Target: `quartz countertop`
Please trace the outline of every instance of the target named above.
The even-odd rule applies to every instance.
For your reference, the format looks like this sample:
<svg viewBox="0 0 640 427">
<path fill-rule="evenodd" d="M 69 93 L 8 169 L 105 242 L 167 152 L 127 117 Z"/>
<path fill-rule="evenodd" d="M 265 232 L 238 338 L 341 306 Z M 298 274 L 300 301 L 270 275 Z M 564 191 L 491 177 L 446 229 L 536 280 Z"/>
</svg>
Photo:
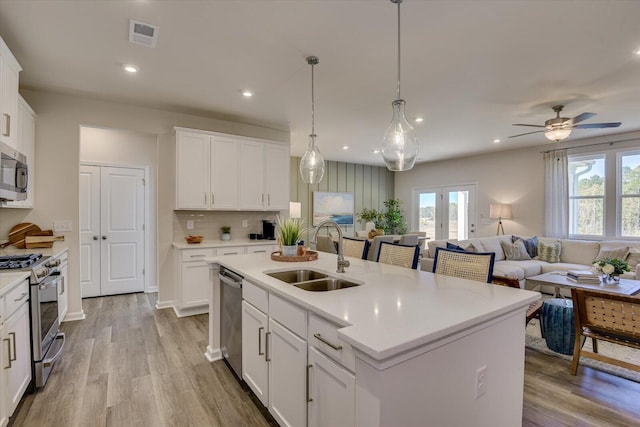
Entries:
<svg viewBox="0 0 640 427">
<path fill-rule="evenodd" d="M 0 250 L 0 256 L 11 255 L 37 254 L 41 254 L 44 256 L 57 256 L 63 253 L 68 250 L 68 246 L 65 242 L 61 242 L 57 241 L 59 242 L 54 242 L 53 248 L 39 248 L 23 249 L 19 249 L 13 246 L 12 245 Z"/>
<path fill-rule="evenodd" d="M 172 244 L 174 248 L 179 249 L 213 248 L 243 246 L 266 245 L 277 245 L 277 240 L 263 240 L 238 239 L 228 240 L 229 241 L 217 240 L 209 240 L 211 241 L 204 240 L 203 242 L 195 244 L 189 244 L 184 241 L 174 241 Z"/>
<path fill-rule="evenodd" d="M 21 282 L 30 276 L 30 272 L 26 271 L 4 271 L 4 270 L 0 272 L 0 295 L 2 295 L 11 288 L 20 282 Z"/>
<path fill-rule="evenodd" d="M 287 263 L 272 261 L 269 254 L 255 254 L 205 258 L 207 262 L 224 266 L 240 274 L 253 283 L 285 298 L 296 304 L 344 326 L 338 332 L 339 337 L 377 361 L 383 361 L 422 346 L 433 343 L 486 322 L 522 309 L 540 298 L 540 293 L 483 283 L 352 258 L 348 258 L 351 264 L 344 273 L 336 273 L 336 255 L 320 252 L 317 261 Z M 363 285 L 327 292 L 309 292 L 271 277 L 264 273 L 293 269 L 312 269 L 353 281 Z"/>
</svg>

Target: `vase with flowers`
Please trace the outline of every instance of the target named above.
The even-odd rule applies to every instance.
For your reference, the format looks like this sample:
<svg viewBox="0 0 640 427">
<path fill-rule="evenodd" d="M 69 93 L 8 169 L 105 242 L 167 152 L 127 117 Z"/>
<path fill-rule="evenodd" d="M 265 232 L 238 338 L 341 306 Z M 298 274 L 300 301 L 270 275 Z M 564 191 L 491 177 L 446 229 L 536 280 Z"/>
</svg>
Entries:
<svg viewBox="0 0 640 427">
<path fill-rule="evenodd" d="M 611 259 L 607 259 L 595 260 L 593 263 L 593 268 L 602 275 L 602 279 L 603 283 L 618 283 L 620 279 L 620 275 L 626 272 L 630 271 L 629 267 L 627 262 L 617 258 Z"/>
<path fill-rule="evenodd" d="M 298 248 L 298 242 L 305 230 L 303 226 L 303 219 L 295 218 L 282 219 L 279 215 L 276 220 L 277 224 L 277 231 L 276 231 L 279 241 L 282 246 L 282 256 L 297 256 Z"/>
</svg>

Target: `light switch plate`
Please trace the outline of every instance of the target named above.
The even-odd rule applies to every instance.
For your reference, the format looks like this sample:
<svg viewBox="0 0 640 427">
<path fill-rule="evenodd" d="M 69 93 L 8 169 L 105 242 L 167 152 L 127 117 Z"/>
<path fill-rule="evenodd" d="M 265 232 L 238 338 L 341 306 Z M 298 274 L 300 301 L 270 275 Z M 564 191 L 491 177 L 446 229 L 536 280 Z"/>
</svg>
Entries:
<svg viewBox="0 0 640 427">
<path fill-rule="evenodd" d="M 55 220 L 54 223 L 53 228 L 55 232 L 71 232 L 72 230 L 72 221 L 70 220 Z"/>
</svg>

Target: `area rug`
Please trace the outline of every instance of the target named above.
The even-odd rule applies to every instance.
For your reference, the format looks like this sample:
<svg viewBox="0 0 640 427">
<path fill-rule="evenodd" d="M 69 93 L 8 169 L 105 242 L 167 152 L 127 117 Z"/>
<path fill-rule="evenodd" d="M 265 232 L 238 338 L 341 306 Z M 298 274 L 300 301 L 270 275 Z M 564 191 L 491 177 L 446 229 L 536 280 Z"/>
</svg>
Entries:
<svg viewBox="0 0 640 427">
<path fill-rule="evenodd" d="M 572 356 L 561 354 L 549 349 L 546 344 L 545 340 L 541 336 L 538 320 L 534 319 L 527 326 L 526 331 L 525 344 L 528 348 L 564 359 L 570 361 L 572 360 Z M 598 349 L 601 354 L 631 363 L 631 364 L 640 365 L 640 350 L 614 344 L 599 340 L 598 343 Z M 640 383 L 640 373 L 593 359 L 581 357 L 578 369 L 585 366 Z M 591 339 L 586 339 L 583 349 L 592 351 L 592 343 Z"/>
</svg>

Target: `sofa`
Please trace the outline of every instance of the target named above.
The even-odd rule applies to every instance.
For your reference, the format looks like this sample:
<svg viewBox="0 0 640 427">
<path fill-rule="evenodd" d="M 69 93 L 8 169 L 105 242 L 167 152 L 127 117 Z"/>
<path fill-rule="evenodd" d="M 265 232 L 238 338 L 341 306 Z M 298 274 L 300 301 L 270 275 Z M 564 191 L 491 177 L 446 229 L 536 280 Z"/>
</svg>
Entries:
<svg viewBox="0 0 640 427">
<path fill-rule="evenodd" d="M 429 241 L 420 264 L 422 271 L 432 271 L 436 247 L 447 247 L 447 243 L 477 252 L 495 252 L 494 275 L 518 279 L 522 288 L 524 288 L 526 278 L 544 273 L 555 271 L 580 270 L 591 269 L 593 261 L 598 258 L 599 254 L 609 251 L 624 248 L 628 248 L 629 252 L 626 257 L 630 270 L 619 277 L 629 279 L 640 280 L 640 241 L 595 241 L 560 239 L 541 237 L 537 237 L 538 242 L 548 246 L 560 243 L 559 262 L 547 262 L 539 259 L 519 260 L 508 260 L 503 249 L 506 245 L 513 244 L 514 238 L 510 235 L 495 236 L 471 239 L 466 241 L 448 240 L 437 240 Z"/>
</svg>

